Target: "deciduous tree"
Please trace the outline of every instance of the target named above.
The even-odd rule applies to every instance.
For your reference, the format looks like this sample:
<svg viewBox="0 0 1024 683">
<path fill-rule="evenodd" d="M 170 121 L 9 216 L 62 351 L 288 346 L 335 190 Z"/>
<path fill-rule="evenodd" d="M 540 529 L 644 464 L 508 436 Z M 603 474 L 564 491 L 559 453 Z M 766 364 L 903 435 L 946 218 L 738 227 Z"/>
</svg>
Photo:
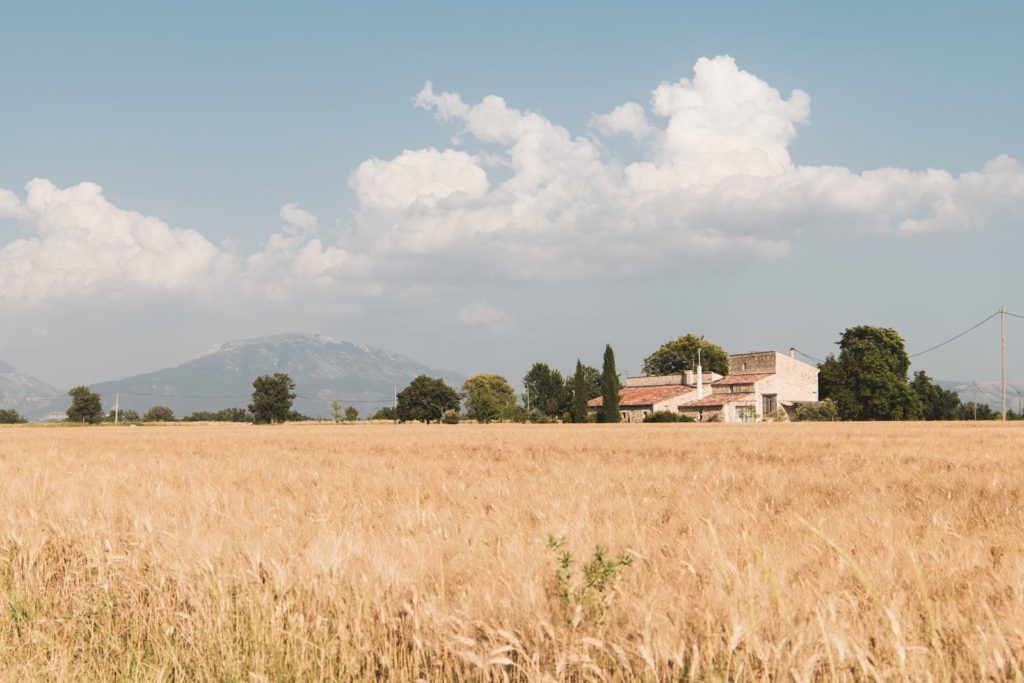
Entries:
<svg viewBox="0 0 1024 683">
<path fill-rule="evenodd" d="M 69 390 L 68 394 L 71 398 L 71 403 L 66 412 L 67 420 L 73 422 L 83 422 L 92 424 L 101 423 L 103 416 L 101 397 L 86 386 L 78 386 Z"/>
<path fill-rule="evenodd" d="M 695 334 L 688 334 L 674 340 L 668 341 L 643 362 L 643 372 L 647 375 L 659 375 L 680 374 L 687 370 L 694 370 L 697 363 L 699 350 L 702 369 L 707 372 L 714 372 L 724 376 L 729 373 L 729 356 L 722 347 Z"/>
<path fill-rule="evenodd" d="M 447 409 L 457 411 L 459 407 L 459 398 L 457 393 L 441 379 L 432 378 L 425 375 L 417 376 L 405 389 L 398 393 L 397 415 L 398 419 L 404 421 L 420 421 L 424 422 L 439 421 Z"/>
<path fill-rule="evenodd" d="M 286 373 L 276 373 L 256 378 L 253 383 L 254 390 L 252 396 L 252 402 L 249 406 L 249 410 L 252 414 L 255 422 L 264 424 L 282 423 L 289 419 L 289 415 L 295 397 L 295 385 L 292 379 Z"/>
<path fill-rule="evenodd" d="M 175 420 L 175 417 L 172 409 L 166 406 L 156 405 L 147 410 L 143 417 L 143 421 L 150 422 L 171 422 Z"/>
<path fill-rule="evenodd" d="M 530 370 L 523 378 L 523 383 L 526 393 L 526 402 L 530 409 L 550 417 L 560 417 L 565 410 L 567 395 L 565 388 L 565 381 L 560 371 L 552 369 L 546 364 L 538 362 L 533 365 Z"/>
<path fill-rule="evenodd" d="M 469 378 L 463 383 L 462 392 L 467 417 L 484 423 L 502 419 L 510 419 L 516 402 L 515 390 L 503 376 L 492 374 L 480 374 Z"/>
</svg>

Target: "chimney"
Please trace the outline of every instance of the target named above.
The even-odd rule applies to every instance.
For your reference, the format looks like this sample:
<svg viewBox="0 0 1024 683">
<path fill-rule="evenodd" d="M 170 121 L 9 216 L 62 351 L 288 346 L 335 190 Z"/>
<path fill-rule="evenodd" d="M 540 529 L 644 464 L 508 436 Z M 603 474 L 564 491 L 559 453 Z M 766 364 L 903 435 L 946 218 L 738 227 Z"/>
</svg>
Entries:
<svg viewBox="0 0 1024 683">
<path fill-rule="evenodd" d="M 703 399 L 703 373 L 701 365 L 698 365 L 696 370 L 697 380 L 697 400 Z"/>
<path fill-rule="evenodd" d="M 685 370 L 683 377 L 683 383 L 689 386 L 693 386 L 695 381 L 694 374 L 693 370 Z"/>
<path fill-rule="evenodd" d="M 789 357 L 795 359 L 795 353 L 796 351 L 795 347 L 790 347 L 789 352 Z"/>
</svg>

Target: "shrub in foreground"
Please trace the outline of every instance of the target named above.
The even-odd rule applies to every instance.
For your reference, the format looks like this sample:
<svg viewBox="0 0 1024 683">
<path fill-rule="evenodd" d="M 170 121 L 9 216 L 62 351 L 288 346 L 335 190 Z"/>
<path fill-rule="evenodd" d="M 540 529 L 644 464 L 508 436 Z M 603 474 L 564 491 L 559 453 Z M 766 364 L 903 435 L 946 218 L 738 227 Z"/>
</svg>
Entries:
<svg viewBox="0 0 1024 683">
<path fill-rule="evenodd" d="M 695 421 L 693 417 L 676 412 L 665 410 L 661 411 L 656 411 L 649 414 L 644 417 L 644 423 L 666 423 L 691 422 Z"/>
</svg>

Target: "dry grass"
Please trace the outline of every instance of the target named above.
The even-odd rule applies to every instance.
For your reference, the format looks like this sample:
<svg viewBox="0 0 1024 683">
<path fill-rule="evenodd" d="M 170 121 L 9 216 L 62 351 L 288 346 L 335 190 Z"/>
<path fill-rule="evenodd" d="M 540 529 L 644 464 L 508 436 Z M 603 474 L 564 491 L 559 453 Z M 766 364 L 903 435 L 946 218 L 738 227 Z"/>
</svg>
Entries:
<svg viewBox="0 0 1024 683">
<path fill-rule="evenodd" d="M 506 679 L 1021 679 L 1024 665 L 1024 432 L 1016 424 L 473 426 L 197 426 L 81 429 L 5 428 L 0 438 L 0 679 L 125 679 L 131 680 Z M 605 611 L 574 612 L 555 591 L 555 555 L 544 545 L 549 533 L 563 535 L 578 558 L 598 544 L 633 555 Z"/>
</svg>

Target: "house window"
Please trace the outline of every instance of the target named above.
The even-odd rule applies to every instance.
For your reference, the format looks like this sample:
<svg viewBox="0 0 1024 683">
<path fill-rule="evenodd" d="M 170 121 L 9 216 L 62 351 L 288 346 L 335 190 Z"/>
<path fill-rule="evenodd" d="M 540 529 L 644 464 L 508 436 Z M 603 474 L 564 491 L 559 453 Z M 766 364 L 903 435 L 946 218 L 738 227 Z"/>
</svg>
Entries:
<svg viewBox="0 0 1024 683">
<path fill-rule="evenodd" d="M 767 416 L 775 412 L 778 408 L 777 401 L 777 394 L 766 394 L 762 396 L 763 404 L 763 414 Z"/>
<path fill-rule="evenodd" d="M 756 412 L 754 406 L 737 406 L 735 410 L 737 422 L 744 423 L 754 422 L 756 419 Z"/>
</svg>

